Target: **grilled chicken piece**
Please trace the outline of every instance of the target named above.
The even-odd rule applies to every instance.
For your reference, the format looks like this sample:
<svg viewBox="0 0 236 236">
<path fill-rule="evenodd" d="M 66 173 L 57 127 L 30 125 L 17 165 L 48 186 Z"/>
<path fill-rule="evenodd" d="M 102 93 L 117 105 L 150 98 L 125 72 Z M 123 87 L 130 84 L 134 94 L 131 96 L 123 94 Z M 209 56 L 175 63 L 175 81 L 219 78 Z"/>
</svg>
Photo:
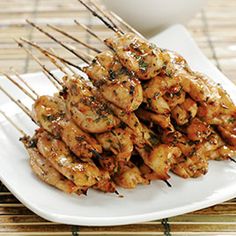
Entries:
<svg viewBox="0 0 236 236">
<path fill-rule="evenodd" d="M 184 91 L 188 93 L 192 99 L 198 102 L 204 102 L 211 98 L 211 93 L 204 81 L 200 80 L 198 76 L 193 75 L 188 72 L 184 71 L 178 71 L 180 72 L 175 72 L 177 73 L 173 75 L 173 79 L 178 78 L 180 81 L 180 83 Z"/>
<path fill-rule="evenodd" d="M 139 169 L 141 173 L 142 177 L 150 183 L 153 180 L 157 180 L 159 179 L 159 175 L 155 172 L 148 166 L 144 163 L 140 166 L 139 165 Z"/>
<path fill-rule="evenodd" d="M 236 155 L 236 150 L 229 147 L 225 145 L 224 145 L 220 147 L 215 150 L 212 150 L 205 153 L 206 157 L 210 160 L 215 160 L 219 161 L 224 160 L 228 160 L 230 158 L 234 158 Z"/>
<path fill-rule="evenodd" d="M 203 122 L 197 118 L 195 118 L 190 122 L 189 126 L 187 126 L 186 130 L 188 138 L 193 141 L 200 141 L 200 142 L 207 138 L 211 133 L 211 131 L 210 126 Z"/>
<path fill-rule="evenodd" d="M 66 109 L 65 102 L 61 99 L 59 97 L 45 96 L 40 96 L 35 102 L 32 107 L 32 113 L 34 118 L 36 122 L 46 130 L 51 133 L 54 127 L 55 123 L 59 121 L 64 119 L 66 115 Z"/>
<path fill-rule="evenodd" d="M 138 184 L 148 184 L 148 182 L 142 177 L 140 172 L 138 168 L 131 162 L 127 162 L 123 167 L 121 167 L 119 171 L 115 174 L 114 179 L 115 183 L 119 186 L 124 188 L 131 189 L 135 188 Z"/>
<path fill-rule="evenodd" d="M 116 157 L 117 161 L 129 161 L 130 157 L 133 150 L 133 143 L 131 139 L 131 135 L 127 130 L 119 128 L 115 128 L 110 131 L 101 134 L 97 134 L 96 137 L 100 144 L 102 145 L 103 149 L 108 151 L 112 151 Z"/>
<path fill-rule="evenodd" d="M 47 96 L 41 96 L 36 101 L 33 106 L 33 113 L 34 117 L 38 124 L 56 137 L 60 137 L 77 156 L 85 158 L 91 158 L 93 154 L 92 149 L 100 153 L 102 152 L 102 148 L 94 138 L 90 135 L 81 130 L 74 122 L 66 117 L 66 109 L 64 101 L 58 97 L 54 96 L 55 97 Z"/>
<path fill-rule="evenodd" d="M 104 170 L 100 170 L 101 174 L 101 178 L 100 179 L 93 187 L 95 189 L 102 191 L 106 193 L 112 193 L 116 192 L 116 186 L 114 182 L 112 180 L 108 171 Z"/>
<path fill-rule="evenodd" d="M 97 183 L 101 175 L 99 170 L 92 161 L 84 162 L 78 160 L 73 156 L 68 148 L 65 143 L 55 138 L 45 131 L 39 130 L 36 135 L 37 141 L 37 147 L 39 151 L 52 165 L 58 171 L 76 184 L 76 186 L 85 187 L 89 187 Z"/>
<path fill-rule="evenodd" d="M 72 118 L 79 127 L 83 130 L 87 132 L 94 133 L 101 133 L 110 130 L 119 124 L 119 120 L 115 117 L 105 103 L 98 99 L 99 98 L 92 93 L 93 88 L 89 86 L 85 80 L 81 77 L 77 76 L 78 77 L 70 77 L 65 76 L 64 78 L 65 87 L 67 91 L 65 98 L 67 108 L 70 113 Z"/>
<path fill-rule="evenodd" d="M 236 146 L 236 107 L 232 100 L 231 99 L 223 89 L 219 86 L 217 86 L 218 92 L 220 96 L 220 99 L 215 102 L 210 104 L 206 103 L 204 103 L 199 106 L 198 117 L 204 121 L 209 124 L 214 125 L 218 128 L 217 129 L 222 137 L 228 144 L 232 146 Z"/>
<path fill-rule="evenodd" d="M 227 124 L 222 125 L 226 119 L 223 118 L 224 110 L 231 110 L 222 102 L 223 98 L 230 108 L 235 110 L 235 106 L 227 96 L 226 92 L 218 86 L 206 76 L 199 73 L 191 71 L 186 61 L 181 56 L 174 52 L 160 49 L 152 45 L 146 41 L 133 34 L 128 33 L 123 35 L 117 34 L 115 37 L 105 40 L 108 46 L 114 49 L 121 63 L 130 71 L 134 71 L 140 79 L 152 79 L 152 80 L 143 85 L 144 89 L 144 101 L 147 105 L 149 109 L 159 113 L 168 113 L 170 109 L 183 102 L 185 93 L 188 93 L 193 100 L 199 103 L 198 116 L 199 117 L 208 124 L 220 125 L 218 129 L 222 136 L 226 138 L 227 142 L 231 145 L 235 145 L 235 127 L 232 129 L 226 128 Z M 178 85 L 173 87 L 173 89 L 178 89 L 179 85 L 183 91 L 180 96 L 179 100 L 172 99 L 173 92 L 169 93 L 170 96 L 163 95 L 163 89 L 166 81 L 155 79 L 159 76 L 163 78 L 167 77 L 172 79 L 166 80 Z M 179 120 L 179 123 L 185 123 L 187 119 L 183 113 L 182 120 Z M 148 83 L 156 83 L 160 83 L 155 86 L 148 86 Z M 231 114 L 227 116 L 231 120 L 236 116 Z"/>
<path fill-rule="evenodd" d="M 171 166 L 171 171 L 177 175 L 183 178 L 196 178 L 206 174 L 208 170 L 208 163 L 206 158 L 201 156 L 202 155 L 195 154 L 187 158 L 183 156 L 176 160 L 176 163 L 173 163 Z"/>
<path fill-rule="evenodd" d="M 152 148 L 151 148 L 147 146 L 143 148 L 136 148 L 140 155 L 144 161 L 145 164 L 152 169 L 161 180 L 166 180 L 170 177 L 168 173 L 171 167 L 171 164 L 176 161 L 174 160 L 180 157 L 182 153 L 178 147 L 170 146 L 172 145 L 163 144 L 159 144 Z"/>
<path fill-rule="evenodd" d="M 219 115 L 216 117 L 221 121 L 219 127 L 218 125 L 218 130 L 223 139 L 230 145 L 234 147 L 236 146 L 236 107 L 234 103 L 230 97 L 226 92 L 224 89 L 219 86 L 218 87 L 218 91 L 221 98 L 220 99 L 220 104 Z"/>
<path fill-rule="evenodd" d="M 175 137 L 166 137 L 165 140 L 170 142 L 173 141 L 181 150 L 183 154 L 180 158 L 175 160 L 175 161 L 171 166 L 171 170 L 177 175 L 183 178 L 194 178 L 198 177 L 207 173 L 208 169 L 208 152 L 214 152 L 214 150 L 218 148 L 221 143 L 222 142 L 218 136 L 214 133 L 207 137 L 207 140 L 202 141 L 196 140 L 197 141 L 188 140 L 185 136 L 178 132 L 176 132 Z"/>
<path fill-rule="evenodd" d="M 138 77 L 142 80 L 147 80 L 153 78 L 159 74 L 161 70 L 165 65 L 166 61 L 170 60 L 168 54 L 164 54 L 162 50 L 154 45 L 145 40 L 140 38 L 132 33 L 126 33 L 123 35 L 117 34 L 115 37 L 106 39 L 105 42 L 108 46 L 114 50 L 123 66 L 129 70 L 135 72 Z"/>
<path fill-rule="evenodd" d="M 126 70 L 120 63 L 114 53 L 110 51 L 106 51 L 97 55 L 93 61 L 90 65 L 84 68 L 85 73 L 91 78 L 94 84 L 102 94 L 105 99 L 110 102 L 119 107 L 126 112 L 130 112 L 136 110 L 142 102 L 143 98 L 143 94 L 142 87 L 139 80 Z"/>
<path fill-rule="evenodd" d="M 103 158 L 98 160 L 103 170 L 107 171 L 111 175 L 112 175 L 117 171 L 119 164 L 115 156 L 113 155 L 103 155 Z"/>
<path fill-rule="evenodd" d="M 183 155 L 187 157 L 192 155 L 195 152 L 196 148 L 196 143 L 195 142 L 188 139 L 187 136 L 184 135 L 178 131 L 176 131 L 171 133 L 167 132 L 164 132 L 161 138 L 163 143 L 170 145 L 173 145 L 179 148 L 183 154 Z"/>
<path fill-rule="evenodd" d="M 214 90 L 215 85 L 211 80 L 204 75 L 200 74 L 201 73 L 191 71 L 187 63 L 183 58 L 183 57 L 179 55 L 175 52 L 169 51 L 166 50 L 164 53 L 168 54 L 169 59 L 170 58 L 166 64 L 166 67 L 162 70 L 161 74 L 166 75 L 174 80 L 178 81 L 178 82 L 184 91 L 188 93 L 192 98 L 194 100 L 200 102 L 205 102 L 207 101 L 211 102 L 216 101 L 219 97 L 218 92 L 217 94 L 215 88 Z"/>
<path fill-rule="evenodd" d="M 152 122 L 158 125 L 164 129 L 168 129 L 170 131 L 174 131 L 174 128 L 172 124 L 170 119 L 170 115 L 168 114 L 158 114 L 145 110 L 141 108 L 139 108 L 135 113 L 141 120 L 148 121 Z"/>
<path fill-rule="evenodd" d="M 30 161 L 30 165 L 33 171 L 36 175 L 39 178 L 44 182 L 61 190 L 67 193 L 71 193 L 75 192 L 80 193 L 80 188 L 76 186 L 73 182 L 65 177 L 53 167 L 49 161 L 44 157 L 40 154 L 37 148 L 34 144 L 34 141 L 28 137 L 25 137 L 21 139 L 29 155 Z"/>
<path fill-rule="evenodd" d="M 143 134 L 143 129 L 142 125 L 137 117 L 134 112 L 128 113 L 125 112 L 121 109 L 112 104 L 109 104 L 109 106 L 113 113 L 125 124 L 134 132 L 136 137 L 137 136 L 141 138 Z"/>
<path fill-rule="evenodd" d="M 189 122 L 189 120 L 190 120 L 196 116 L 198 110 L 197 103 L 190 98 L 186 98 L 184 102 L 182 104 L 178 105 L 173 109 L 172 108 L 171 114 L 174 119 L 178 125 L 183 125 Z"/>
<path fill-rule="evenodd" d="M 222 126 L 218 126 L 217 128 L 221 135 L 228 144 L 234 146 L 235 148 L 236 144 L 236 126 L 233 130 L 227 129 L 227 127 Z"/>
<path fill-rule="evenodd" d="M 174 79 L 171 78 L 167 76 L 156 76 L 156 77 L 150 80 L 143 85 L 144 93 L 144 103 L 146 103 L 147 108 L 157 113 L 164 114 L 170 113 L 170 109 L 178 104 L 182 103 L 184 101 L 185 95 L 179 82 L 178 78 Z"/>
</svg>

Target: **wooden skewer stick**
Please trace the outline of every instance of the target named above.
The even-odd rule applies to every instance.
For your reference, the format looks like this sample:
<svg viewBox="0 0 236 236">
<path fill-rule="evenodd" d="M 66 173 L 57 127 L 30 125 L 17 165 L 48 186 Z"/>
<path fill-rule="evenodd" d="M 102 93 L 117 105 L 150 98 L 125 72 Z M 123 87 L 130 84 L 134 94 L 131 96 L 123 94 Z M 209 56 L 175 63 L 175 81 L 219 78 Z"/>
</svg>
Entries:
<svg viewBox="0 0 236 236">
<path fill-rule="evenodd" d="M 14 123 L 13 120 L 8 117 L 4 112 L 0 110 L 0 112 L 9 122 L 9 123 L 13 124 L 11 125 L 17 129 L 15 130 L 17 130 L 25 137 L 29 136 L 28 135 Z"/>
<path fill-rule="evenodd" d="M 100 15 L 95 12 L 91 7 L 82 0 L 78 0 L 81 4 L 87 8 L 94 16 L 98 18 L 110 29 L 117 33 L 119 33 L 118 29 L 115 28 Z"/>
<path fill-rule="evenodd" d="M 97 35 L 96 35 L 94 31 L 93 31 L 89 28 L 76 20 L 73 21 L 84 29 L 91 35 L 97 39 L 104 45 L 110 49 L 112 50 L 114 49 L 105 44 L 105 42 Z"/>
<path fill-rule="evenodd" d="M 65 70 L 66 69 L 73 75 L 78 73 L 78 71 L 75 71 L 74 67 L 71 66 L 67 63 L 66 63 L 63 61 L 54 56 L 50 55 L 61 62 L 60 63 L 64 66 Z M 54 49 L 53 51 L 50 47 L 50 52 L 51 50 L 54 54 Z M 70 74 L 68 72 L 66 73 Z"/>
<path fill-rule="evenodd" d="M 168 187 L 172 187 L 172 185 L 166 180 L 163 181 L 167 184 Z"/>
<path fill-rule="evenodd" d="M 59 29 L 60 31 L 66 33 L 64 34 L 67 38 L 68 37 L 72 39 L 73 37 L 73 40 L 80 44 L 81 44 L 86 47 L 86 48 L 91 49 L 97 53 L 101 53 L 101 51 L 97 49 L 96 49 L 90 45 L 88 44 L 86 44 L 81 41 L 79 41 L 70 34 L 63 31 Z M 77 52 L 81 53 L 79 54 L 83 59 L 84 61 L 87 60 L 91 61 L 93 58 L 92 56 L 85 52 L 77 49 Z"/>
<path fill-rule="evenodd" d="M 72 73 L 72 75 L 79 73 L 77 72 L 70 67 L 69 65 L 57 58 L 53 56 L 48 53 L 41 51 L 44 55 L 50 59 L 55 65 L 56 66 L 64 73 L 67 75 L 71 75 L 66 71 L 66 69 Z M 60 60 L 60 62 L 64 67 L 61 66 L 55 59 L 56 58 L 59 62 Z M 52 51 L 54 53 L 53 49 L 50 49 L 50 51 Z M 83 68 L 79 69 L 82 70 L 82 69 Z"/>
<path fill-rule="evenodd" d="M 60 60 L 60 61 L 65 67 L 66 68 L 73 74 L 71 75 L 74 75 L 78 73 L 79 72 L 74 71 L 76 70 L 74 69 L 70 66 L 64 62 Z M 58 60 L 59 60 L 59 59 L 58 58 Z"/>
<path fill-rule="evenodd" d="M 0 71 L 0 73 L 2 73 L 5 77 L 6 78 L 12 83 L 16 86 L 25 94 L 34 101 L 36 101 L 35 97 L 34 97 L 26 90 L 19 84 L 13 79 L 10 77 L 12 76 L 10 76 L 4 72 Z"/>
<path fill-rule="evenodd" d="M 108 19 L 112 25 L 119 30 L 120 30 L 120 32 L 124 34 L 120 28 L 115 24 L 114 23 L 113 19 L 112 18 L 116 19 L 116 20 L 124 26 L 130 31 L 134 33 L 138 36 L 144 39 L 145 39 L 145 37 L 132 27 L 120 17 L 118 15 L 111 11 L 105 12 L 102 10 L 100 6 L 93 1 L 90 1 L 91 4 L 106 17 L 107 21 Z"/>
<path fill-rule="evenodd" d="M 55 54 L 55 53 L 45 49 L 46 48 L 43 48 L 34 42 L 28 40 L 24 38 L 20 38 L 20 40 L 30 45 L 35 48 L 36 48 L 41 51 L 46 53 L 56 58 L 62 62 L 69 65 L 82 71 L 83 71 L 82 68 L 75 64 Z"/>
<path fill-rule="evenodd" d="M 52 55 L 51 56 L 48 52 L 47 54 L 56 59 L 64 66 L 64 70 L 66 70 L 66 69 L 72 73 L 72 75 L 77 73 L 76 71 L 75 73 L 75 69 L 74 71 L 69 64 L 64 62 L 64 61 L 61 60 L 54 56 L 52 56 L 55 55 L 56 55 L 56 54 L 53 48 L 49 48 L 49 53 L 50 51 L 53 55 Z M 68 75 L 68 72 L 67 73 Z"/>
<path fill-rule="evenodd" d="M 57 85 L 60 84 L 60 81 L 47 69 L 45 65 L 43 65 L 39 59 L 35 56 L 25 47 L 24 46 L 21 42 L 17 41 L 16 41 L 20 47 L 24 49 L 27 54 L 32 57 L 32 59 L 36 61 L 43 70 L 43 72 L 46 76 L 57 89 L 60 90 L 61 88 Z M 54 82 L 57 81 L 57 83 Z"/>
<path fill-rule="evenodd" d="M 118 32 L 122 34 L 124 34 L 124 33 L 120 27 L 115 24 L 113 20 L 110 16 L 110 15 L 107 14 L 98 4 L 93 1 L 89 1 L 90 5 L 91 5 L 98 11 L 112 24 L 113 28 L 117 29 Z"/>
<path fill-rule="evenodd" d="M 130 31 L 134 33 L 138 36 L 144 39 L 145 39 L 145 37 L 132 27 L 121 18 L 113 12 L 111 11 L 108 12 L 109 15 L 111 15 L 111 17 L 108 17 L 107 13 L 104 14 L 103 10 L 96 4 L 93 1 L 92 3 L 95 7 L 101 10 L 99 11 L 103 13 L 103 14 L 110 22 L 112 24 L 114 23 L 112 19 L 110 18 L 113 17 L 117 20 L 117 21 L 123 25 Z M 91 12 L 92 12 L 94 16 L 99 18 L 107 27 L 111 29 L 117 33 L 124 33 L 121 31 L 119 31 L 119 28 L 114 28 L 118 26 L 116 25 L 112 25 L 112 26 L 107 22 L 106 22 L 102 16 L 97 14 L 94 10 L 81 0 L 77 0 L 79 1 Z"/>
<path fill-rule="evenodd" d="M 146 38 L 140 33 L 132 27 L 120 17 L 118 15 L 111 11 L 109 11 L 109 14 L 113 17 L 120 23 L 125 26 L 128 30 L 132 32 L 138 36 L 144 39 Z"/>
<path fill-rule="evenodd" d="M 95 34 L 90 28 L 85 25 L 81 23 L 77 20 L 74 20 L 74 21 L 77 25 L 81 27 L 87 32 L 95 38 L 97 39 L 104 44 L 104 41 L 99 37 L 97 37 L 99 36 Z"/>
<path fill-rule="evenodd" d="M 49 59 L 56 67 L 66 75 L 68 75 L 68 74 L 65 70 L 65 68 L 64 68 L 58 63 L 56 59 L 47 53 L 45 52 L 40 51 L 42 54 L 43 52 L 43 55 Z M 60 82 L 60 85 L 62 85 L 62 82 Z"/>
<path fill-rule="evenodd" d="M 14 71 L 16 70 L 12 67 L 11 66 L 10 71 L 14 73 L 14 76 L 18 78 L 32 93 L 38 98 L 39 96 L 39 94 L 25 81 L 20 75 L 17 71 Z"/>
<path fill-rule="evenodd" d="M 66 45 L 66 44 L 61 42 L 61 41 L 57 39 L 52 35 L 44 30 L 40 27 L 34 23 L 28 20 L 25 21 L 30 24 L 33 27 L 44 34 L 50 38 L 54 41 L 61 45 L 61 46 L 65 48 L 73 54 L 85 62 L 88 63 L 88 61 L 82 57 L 70 46 Z"/>
<path fill-rule="evenodd" d="M 17 100 L 12 97 L 5 89 L 0 86 L 0 90 L 11 100 L 19 107 L 33 120 L 34 120 L 31 114 L 29 109 L 18 99 Z"/>
<path fill-rule="evenodd" d="M 236 163 L 236 160 L 232 159 L 234 158 L 229 157 L 229 158 L 232 162 Z"/>
<path fill-rule="evenodd" d="M 70 34 L 66 32 L 55 26 L 53 26 L 49 24 L 47 24 L 48 27 L 60 33 L 76 42 L 92 50 L 97 53 L 100 53 L 101 51 L 86 43 L 76 38 Z"/>
</svg>

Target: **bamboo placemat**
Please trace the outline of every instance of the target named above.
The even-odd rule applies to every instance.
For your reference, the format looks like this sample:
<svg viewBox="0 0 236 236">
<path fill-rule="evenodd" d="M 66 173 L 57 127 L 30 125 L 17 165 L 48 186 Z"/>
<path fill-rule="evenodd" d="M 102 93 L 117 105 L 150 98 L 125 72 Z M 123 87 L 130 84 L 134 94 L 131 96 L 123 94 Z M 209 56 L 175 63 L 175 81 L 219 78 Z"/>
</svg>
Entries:
<svg viewBox="0 0 236 236">
<path fill-rule="evenodd" d="M 33 213 L 25 207 L 0 183 L 0 235 L 236 235 L 236 199 L 209 208 L 172 218 L 149 222 L 125 226 L 113 227 L 87 227 L 64 225 L 46 221 Z M 109 31 L 98 21 L 93 18 L 76 0 L 65 1 L 61 0 L 0 0 L 0 65 L 1 69 L 8 70 L 10 66 L 14 65 L 14 68 L 20 73 L 24 73 L 38 71 L 39 67 L 15 45 L 13 38 L 23 37 L 39 42 L 43 45 L 52 48 L 62 55 L 71 60 L 76 60 L 71 55 L 44 36 L 25 24 L 25 18 L 31 19 L 41 24 L 51 23 L 60 26 L 77 37 L 89 43 L 93 43 L 95 47 L 101 48 L 102 46 L 72 22 L 76 18 L 94 29 L 102 37 L 109 35 Z M 213 63 L 229 78 L 236 84 L 236 0 L 208 0 L 207 6 L 193 19 L 187 25 L 187 27 L 202 50 Z M 66 38 L 59 35 L 63 41 L 67 41 Z M 77 48 L 81 46 L 76 45 Z"/>
</svg>

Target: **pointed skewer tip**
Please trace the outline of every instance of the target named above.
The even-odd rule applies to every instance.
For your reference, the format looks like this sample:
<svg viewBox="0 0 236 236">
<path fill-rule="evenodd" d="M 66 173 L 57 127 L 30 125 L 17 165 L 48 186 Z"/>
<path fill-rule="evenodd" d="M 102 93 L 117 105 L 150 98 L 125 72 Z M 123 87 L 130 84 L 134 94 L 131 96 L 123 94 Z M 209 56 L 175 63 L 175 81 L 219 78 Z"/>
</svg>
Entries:
<svg viewBox="0 0 236 236">
<path fill-rule="evenodd" d="M 229 157 L 229 161 L 230 160 L 235 163 L 236 163 L 236 160 L 232 159 L 234 158 Z"/>
<path fill-rule="evenodd" d="M 167 184 L 168 187 L 172 187 L 172 185 L 166 180 L 163 181 Z"/>
</svg>

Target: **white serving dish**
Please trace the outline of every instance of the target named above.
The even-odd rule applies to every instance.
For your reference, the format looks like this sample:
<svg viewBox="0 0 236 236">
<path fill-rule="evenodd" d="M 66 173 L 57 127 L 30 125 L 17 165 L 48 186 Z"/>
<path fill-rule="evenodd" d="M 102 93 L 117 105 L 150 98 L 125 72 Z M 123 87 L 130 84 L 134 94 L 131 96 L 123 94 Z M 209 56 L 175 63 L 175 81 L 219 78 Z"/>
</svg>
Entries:
<svg viewBox="0 0 236 236">
<path fill-rule="evenodd" d="M 175 24 L 185 23 L 195 15 L 204 5 L 208 1 L 204 0 L 144 0 L 117 0 L 119 1 L 111 0 L 103 0 L 103 2 L 107 8 L 115 12 L 127 22 L 143 34 L 147 36 L 154 35 L 159 31 L 165 29 L 169 26 Z"/>
<path fill-rule="evenodd" d="M 90 189 L 87 196 L 82 196 L 68 195 L 45 184 L 35 177 L 30 168 L 27 154 L 22 145 L 18 140 L 19 134 L 3 117 L 0 117 L 0 179 L 21 202 L 35 213 L 48 220 L 67 224 L 97 226 L 122 225 L 164 218 L 182 214 L 207 207 L 230 199 L 236 197 L 236 167 L 235 163 L 228 161 L 217 162 L 213 161 L 210 163 L 209 172 L 201 178 L 184 180 L 172 174 L 170 181 L 173 187 L 169 188 L 166 184 L 160 181 L 154 181 L 150 186 L 140 186 L 136 189 L 132 190 L 119 189 L 119 192 L 125 197 L 121 198 L 113 194 L 106 194 L 91 190 Z M 193 69 L 206 73 L 217 82 L 221 83 L 236 102 L 236 88 L 201 52 L 185 28 L 180 25 L 176 25 L 156 36 L 151 40 L 162 47 L 177 51 L 185 57 Z M 0 109 L 7 112 L 25 131 L 32 133 L 35 127 L 29 119 L 11 102 L 1 92 L 0 97 Z M 53 92 L 53 88 L 47 80 L 42 78 L 42 73 L 26 74 L 24 78 L 32 84 L 34 88 L 42 94 L 49 94 Z M 22 99 L 25 104 L 30 102 L 13 86 L 5 80 L 1 79 L 0 83 L 11 92 L 14 96 Z"/>
</svg>

